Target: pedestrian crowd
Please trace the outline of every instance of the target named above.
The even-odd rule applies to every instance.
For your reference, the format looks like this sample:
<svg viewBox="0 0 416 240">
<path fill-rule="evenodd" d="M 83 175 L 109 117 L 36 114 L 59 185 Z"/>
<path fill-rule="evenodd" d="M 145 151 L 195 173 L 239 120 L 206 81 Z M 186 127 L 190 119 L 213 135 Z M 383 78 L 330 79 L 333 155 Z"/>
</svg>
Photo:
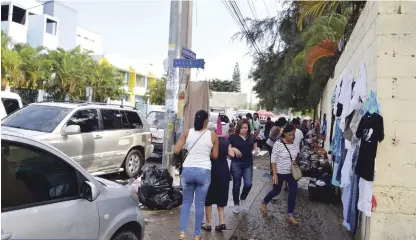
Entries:
<svg viewBox="0 0 416 240">
<path fill-rule="evenodd" d="M 285 183 L 288 191 L 288 200 L 287 221 L 292 224 L 297 224 L 294 214 L 299 177 L 295 168 L 299 165 L 299 154 L 304 134 L 301 129 L 301 123 L 298 117 L 289 122 L 283 116 L 273 123 L 269 117 L 263 129 L 260 124 L 257 113 L 252 115 L 248 113 L 245 119 L 241 118 L 230 124 L 230 130 L 222 136 L 218 136 L 215 132 L 215 125 L 209 122 L 209 113 L 201 109 L 195 114 L 194 127 L 185 131 L 178 141 L 175 146 L 175 153 L 180 154 L 185 148 L 187 154 L 184 160 L 180 183 L 183 191 L 183 201 L 180 219 L 180 240 L 186 239 L 187 224 L 193 202 L 195 206 L 195 213 L 194 240 L 200 239 L 201 229 L 212 232 L 212 205 L 216 205 L 220 223 L 214 227 L 215 231 L 227 230 L 224 219 L 224 209 L 227 205 L 229 193 L 229 182 L 232 181 L 233 213 L 237 214 L 247 209 L 246 200 L 252 187 L 253 177 L 253 158 L 258 154 L 259 134 L 260 129 L 264 137 L 270 160 L 270 173 L 272 180 L 273 188 L 264 198 L 260 205 L 261 214 L 267 214 L 267 204 L 280 193 Z M 232 160 L 229 166 L 227 159 Z"/>
</svg>

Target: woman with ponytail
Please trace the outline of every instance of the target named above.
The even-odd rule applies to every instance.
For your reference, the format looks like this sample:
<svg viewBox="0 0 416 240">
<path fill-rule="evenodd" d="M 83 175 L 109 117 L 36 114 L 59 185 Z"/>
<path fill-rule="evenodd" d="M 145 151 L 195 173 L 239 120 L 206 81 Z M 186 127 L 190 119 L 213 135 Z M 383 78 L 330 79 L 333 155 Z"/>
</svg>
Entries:
<svg viewBox="0 0 416 240">
<path fill-rule="evenodd" d="M 186 239 L 185 233 L 187 229 L 187 225 L 191 207 L 195 197 L 195 215 L 194 240 L 200 240 L 200 233 L 204 215 L 204 209 L 206 197 L 211 181 L 211 159 L 215 160 L 218 158 L 219 150 L 219 142 L 218 137 L 214 132 L 207 130 L 208 120 L 208 112 L 201 110 L 195 113 L 194 128 L 185 131 L 178 141 L 175 146 L 175 153 L 179 153 L 184 148 L 188 150 L 188 154 L 183 164 L 183 168 L 181 178 L 181 184 L 183 192 L 183 202 L 181 210 L 180 225 L 180 240 Z"/>
</svg>

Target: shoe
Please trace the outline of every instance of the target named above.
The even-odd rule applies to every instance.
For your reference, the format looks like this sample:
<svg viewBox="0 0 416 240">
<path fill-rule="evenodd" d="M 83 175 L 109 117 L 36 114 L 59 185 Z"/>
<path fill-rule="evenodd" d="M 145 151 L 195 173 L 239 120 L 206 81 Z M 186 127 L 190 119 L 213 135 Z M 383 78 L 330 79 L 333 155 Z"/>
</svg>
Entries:
<svg viewBox="0 0 416 240">
<path fill-rule="evenodd" d="M 238 205 L 234 205 L 233 210 L 232 209 L 233 213 L 238 214 L 240 213 L 240 206 Z"/>
<path fill-rule="evenodd" d="M 240 200 L 240 211 L 245 211 L 247 209 L 246 202 L 245 200 Z"/>
<path fill-rule="evenodd" d="M 204 223 L 201 227 L 203 230 L 210 232 L 212 231 L 212 227 L 211 226 Z"/>
<path fill-rule="evenodd" d="M 290 224 L 295 224 L 293 225 L 297 224 L 298 224 L 298 223 L 294 217 L 293 216 L 289 216 L 288 219 L 287 219 Z"/>
<path fill-rule="evenodd" d="M 177 239 L 182 240 L 186 240 L 186 236 L 184 232 L 181 232 L 179 238 Z"/>
<path fill-rule="evenodd" d="M 200 236 L 194 236 L 193 240 L 201 240 Z"/>
<path fill-rule="evenodd" d="M 261 203 L 260 206 L 260 210 L 263 215 L 267 215 L 267 205 L 263 203 Z"/>
<path fill-rule="evenodd" d="M 220 224 L 222 225 L 219 225 L 215 227 L 215 231 L 220 232 L 226 230 L 226 225 L 224 224 Z"/>
</svg>

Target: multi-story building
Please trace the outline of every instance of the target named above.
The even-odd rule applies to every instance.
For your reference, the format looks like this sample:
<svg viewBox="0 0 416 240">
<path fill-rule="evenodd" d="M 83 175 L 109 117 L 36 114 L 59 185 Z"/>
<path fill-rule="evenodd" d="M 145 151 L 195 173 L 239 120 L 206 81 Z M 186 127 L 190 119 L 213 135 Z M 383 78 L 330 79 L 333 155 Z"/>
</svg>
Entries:
<svg viewBox="0 0 416 240">
<path fill-rule="evenodd" d="M 145 97 L 148 91 L 149 87 L 157 82 L 157 77 L 149 70 L 144 67 L 137 64 L 132 63 L 128 61 L 119 54 L 107 54 L 103 55 L 95 55 L 94 58 L 98 60 L 101 59 L 105 59 L 109 63 L 119 70 L 122 75 L 124 80 L 124 84 L 123 88 L 125 93 L 125 99 L 129 101 L 133 106 L 137 103 L 142 104 L 146 104 Z"/>
<path fill-rule="evenodd" d="M 93 54 L 102 54 L 102 40 L 101 36 L 78 25 L 78 15 L 77 11 L 59 2 L 53 1 L 42 2 L 33 0 L 10 0 L 1 3 L 1 29 L 11 38 L 14 43 L 26 43 L 35 47 L 42 46 L 52 50 L 59 48 L 69 50 L 74 48 L 79 45 L 84 49 L 93 52 Z"/>
<path fill-rule="evenodd" d="M 76 45 L 80 45 L 82 49 L 89 51 L 95 54 L 101 55 L 103 47 L 102 46 L 102 38 L 100 34 L 91 31 L 85 28 L 78 26 L 77 25 L 77 30 Z"/>
<path fill-rule="evenodd" d="M 1 29 L 11 38 L 14 43 L 27 43 L 35 47 L 42 46 L 52 49 L 56 49 L 58 47 L 59 21 L 56 17 L 43 13 L 43 7 L 39 6 L 39 2 L 27 0 L 21 0 L 19 1 L 13 0 L 11 1 L 5 1 L 1 3 Z"/>
</svg>

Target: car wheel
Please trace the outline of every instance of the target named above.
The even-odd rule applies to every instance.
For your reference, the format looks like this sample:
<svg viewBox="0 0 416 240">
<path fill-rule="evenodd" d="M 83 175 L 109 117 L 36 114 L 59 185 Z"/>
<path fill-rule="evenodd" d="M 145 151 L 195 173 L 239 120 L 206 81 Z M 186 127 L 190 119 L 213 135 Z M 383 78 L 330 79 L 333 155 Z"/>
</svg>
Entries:
<svg viewBox="0 0 416 240">
<path fill-rule="evenodd" d="M 136 178 L 140 175 L 142 167 L 144 162 L 144 158 L 142 154 L 139 150 L 136 149 L 132 149 L 128 154 L 126 158 L 125 163 L 124 169 L 126 174 L 129 178 Z"/>
<path fill-rule="evenodd" d="M 122 231 L 116 234 L 112 239 L 113 240 L 139 240 L 137 236 L 131 231 L 127 230 L 123 231 Z"/>
</svg>

